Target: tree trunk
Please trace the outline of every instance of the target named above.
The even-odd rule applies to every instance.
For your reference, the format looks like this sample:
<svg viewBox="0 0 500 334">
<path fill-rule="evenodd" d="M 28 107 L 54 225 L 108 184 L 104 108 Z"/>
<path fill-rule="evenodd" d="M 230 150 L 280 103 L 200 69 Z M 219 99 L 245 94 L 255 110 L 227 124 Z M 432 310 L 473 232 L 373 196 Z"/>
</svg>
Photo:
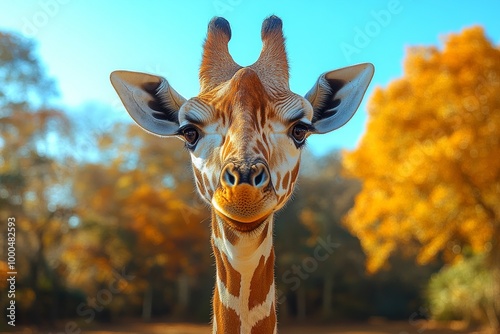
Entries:
<svg viewBox="0 0 500 334">
<path fill-rule="evenodd" d="M 35 232 L 38 241 L 39 247 L 32 261 L 30 266 L 31 272 L 32 285 L 35 296 L 35 312 L 34 319 L 36 324 L 42 323 L 44 316 L 43 303 L 45 303 L 43 296 L 42 290 L 40 287 L 40 278 L 44 269 L 43 263 L 44 261 L 44 247 L 42 231 L 39 230 Z M 53 314 L 51 311 L 47 320 L 53 325 Z"/>
<path fill-rule="evenodd" d="M 190 283 L 189 281 L 190 279 L 188 275 L 184 273 L 181 273 L 178 277 L 178 305 L 176 311 L 177 315 L 182 316 L 186 314 L 186 310 L 188 309 L 190 294 Z"/>
<path fill-rule="evenodd" d="M 328 319 L 331 317 L 332 313 L 332 304 L 333 282 L 333 276 L 331 271 L 328 271 L 325 276 L 324 279 L 323 289 L 322 308 L 322 315 L 324 319 Z"/>
<path fill-rule="evenodd" d="M 29 279 L 31 288 L 32 287 L 34 294 L 33 312 L 34 312 L 32 320 L 37 325 L 41 324 L 41 318 L 42 320 L 41 311 L 41 304 L 42 302 L 41 293 L 38 282 L 39 280 L 39 274 L 38 265 L 37 261 L 34 259 L 29 261 L 30 267 L 30 272 Z"/>
<path fill-rule="evenodd" d="M 298 320 L 303 322 L 306 318 L 306 288 L 302 285 L 297 291 L 297 306 Z"/>
<path fill-rule="evenodd" d="M 143 321 L 149 321 L 151 320 L 152 312 L 153 290 L 152 285 L 149 283 L 145 290 L 143 299 L 142 316 Z"/>
</svg>

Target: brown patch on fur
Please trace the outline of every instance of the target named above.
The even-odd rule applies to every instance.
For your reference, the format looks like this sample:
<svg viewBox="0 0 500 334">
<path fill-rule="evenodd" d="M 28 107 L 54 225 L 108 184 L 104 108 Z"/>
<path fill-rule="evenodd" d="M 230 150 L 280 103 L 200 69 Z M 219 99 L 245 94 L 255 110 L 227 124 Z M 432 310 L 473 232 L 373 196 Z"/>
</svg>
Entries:
<svg viewBox="0 0 500 334">
<path fill-rule="evenodd" d="M 210 187 L 210 182 L 206 174 L 203 174 L 203 183 L 205 187 L 205 188 L 209 189 Z"/>
<path fill-rule="evenodd" d="M 239 240 L 239 236 L 231 229 L 226 229 L 226 237 L 229 242 L 233 245 L 235 245 L 237 244 Z"/>
<path fill-rule="evenodd" d="M 266 262 L 264 256 L 262 256 L 256 269 L 252 277 L 250 285 L 249 306 L 249 310 L 256 306 L 262 304 L 265 300 L 274 281 L 274 250 L 272 250 Z"/>
<path fill-rule="evenodd" d="M 292 182 L 296 182 L 295 181 L 297 178 L 299 171 L 300 166 L 300 162 L 297 162 L 296 166 L 294 168 L 291 173 L 292 173 L 292 179 L 291 177 Z"/>
<path fill-rule="evenodd" d="M 194 175 L 195 173 L 195 178 L 200 182 L 202 182 L 203 177 L 202 176 L 201 172 L 195 167 L 193 167 Z"/>
<path fill-rule="evenodd" d="M 213 235 L 218 238 L 222 238 L 222 235 L 220 230 L 219 227 L 215 213 L 212 209 L 212 227 Z"/>
<path fill-rule="evenodd" d="M 251 334 L 273 333 L 274 329 L 276 325 L 276 316 L 275 307 L 274 303 L 273 303 L 270 310 L 270 314 L 265 318 L 257 322 L 251 331 Z"/>
<path fill-rule="evenodd" d="M 219 294 L 217 286 L 214 291 L 213 308 L 214 313 L 214 317 L 213 321 L 215 321 L 217 325 L 217 333 L 240 333 L 241 327 L 241 322 L 236 312 L 232 309 L 228 308 L 222 304 L 219 298 Z"/>
<path fill-rule="evenodd" d="M 289 185 L 290 172 L 287 172 L 283 178 L 282 183 L 282 187 L 283 189 L 287 189 Z"/>
<path fill-rule="evenodd" d="M 267 159 L 269 156 L 268 150 L 264 144 L 261 140 L 257 140 L 257 147 L 260 152 L 257 153 L 261 153 L 264 158 Z"/>
<path fill-rule="evenodd" d="M 227 289 L 229 293 L 234 296 L 238 297 L 240 293 L 241 278 L 241 274 L 234 269 L 230 263 L 226 255 L 222 252 L 213 244 L 213 249 L 216 260 L 216 266 L 219 279 L 223 282 Z"/>
<path fill-rule="evenodd" d="M 257 248 L 258 247 L 263 243 L 267 236 L 269 228 L 269 223 L 267 223 L 260 235 L 259 238 L 258 244 Z"/>
<path fill-rule="evenodd" d="M 214 210 L 212 210 L 212 227 L 214 231 L 214 234 L 217 233 L 216 236 L 220 238 L 224 237 L 223 236 L 222 233 L 223 231 L 225 237 L 232 245 L 236 245 L 239 241 L 239 237 L 231 227 L 227 226 L 226 227 L 227 223 L 224 219 L 228 219 L 227 218 L 223 218 L 219 215 L 218 217 Z M 222 231 L 220 229 L 218 224 L 217 219 L 219 219 L 223 220 L 222 229 Z"/>
</svg>

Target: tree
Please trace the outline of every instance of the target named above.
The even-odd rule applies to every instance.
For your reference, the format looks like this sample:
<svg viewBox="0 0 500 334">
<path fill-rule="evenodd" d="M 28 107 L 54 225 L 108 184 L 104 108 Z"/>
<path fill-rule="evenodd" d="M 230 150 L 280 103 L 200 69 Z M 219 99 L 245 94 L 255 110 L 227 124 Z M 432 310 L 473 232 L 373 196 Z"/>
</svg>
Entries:
<svg viewBox="0 0 500 334">
<path fill-rule="evenodd" d="M 35 311 L 32 317 L 35 321 L 42 319 L 42 313 L 53 321 L 58 315 L 58 295 L 62 290 L 62 283 L 59 277 L 57 257 L 60 251 L 58 246 L 66 231 L 70 205 L 64 201 L 67 195 L 65 186 L 69 175 L 66 162 L 55 158 L 54 153 L 54 139 L 68 134 L 68 120 L 62 112 L 49 106 L 51 97 L 57 96 L 54 81 L 46 73 L 36 54 L 33 42 L 15 34 L 0 32 L 0 220 L 7 221 L 7 217 L 15 217 L 16 221 L 17 257 L 16 266 L 19 273 L 17 293 L 25 298 L 19 298 L 21 309 L 34 307 Z"/>
<path fill-rule="evenodd" d="M 364 271 L 365 257 L 358 239 L 347 231 L 341 222 L 342 218 L 354 204 L 354 198 L 361 188 L 358 180 L 343 177 L 341 173 L 341 161 L 339 152 L 330 152 L 323 156 L 312 155 L 306 150 L 303 155 L 299 185 L 300 191 L 295 194 L 293 202 L 278 213 L 280 217 L 279 221 L 275 226 L 275 246 L 277 258 L 276 275 L 280 322 L 285 322 L 290 316 L 302 320 L 318 317 L 325 321 L 352 319 L 365 319 L 371 316 L 376 316 L 392 318 L 405 317 L 415 311 L 415 305 L 422 305 L 417 291 L 428 279 L 436 269 L 430 266 L 414 266 L 411 259 L 395 256 L 389 260 L 394 269 L 368 276 Z"/>
<path fill-rule="evenodd" d="M 342 217 L 352 205 L 354 196 L 359 190 L 359 184 L 356 180 L 343 178 L 340 173 L 341 165 L 340 156 L 337 151 L 321 157 L 313 155 L 306 150 L 303 154 L 299 182 L 300 191 L 295 194 L 293 201 L 279 213 L 281 223 L 276 224 L 275 229 L 276 233 L 275 246 L 277 257 L 277 266 L 276 271 L 278 294 L 278 300 L 281 304 L 279 314 L 282 321 L 293 314 L 300 320 L 305 320 L 307 316 L 321 313 L 321 317 L 326 320 L 341 316 L 351 316 L 367 310 L 366 304 L 360 301 L 362 293 L 353 299 L 353 294 L 362 290 L 359 285 L 364 285 L 362 271 L 364 258 L 357 239 L 347 232 L 340 222 Z M 346 302 L 349 300 L 357 300 L 357 302 Z"/>
<path fill-rule="evenodd" d="M 29 105 L 31 110 L 35 110 L 57 95 L 54 80 L 46 74 L 45 69 L 42 65 L 36 51 L 35 45 L 33 40 L 27 39 L 17 34 L 0 31 L 0 108 L 3 117 L 12 112 L 12 107 L 19 105 Z"/>
<path fill-rule="evenodd" d="M 345 295 L 336 288 L 349 280 L 354 284 L 359 283 L 359 274 L 363 261 L 362 253 L 359 249 L 359 242 L 341 226 L 341 217 L 352 207 L 354 197 L 359 191 L 359 181 L 342 177 L 341 172 L 341 160 L 338 152 L 330 152 L 330 154 L 321 158 L 305 155 L 300 184 L 300 192 L 297 196 L 298 201 L 293 203 L 300 211 L 298 215 L 300 222 L 310 231 L 310 236 L 305 243 L 312 248 L 308 254 L 314 254 L 314 248 L 319 246 L 318 240 L 324 241 L 329 240 L 333 244 L 332 249 L 328 249 L 327 255 L 319 261 L 316 285 L 321 284 L 322 290 L 319 296 L 321 303 L 321 314 L 324 319 L 330 319 L 334 313 L 333 306 L 340 304 L 339 300 Z M 347 307 L 342 310 L 338 309 L 334 311 L 340 312 L 345 311 Z M 348 293 L 353 293 L 349 288 Z"/>
<path fill-rule="evenodd" d="M 417 261 L 422 264 L 441 256 L 444 260 L 452 262 L 461 259 L 467 250 L 476 253 L 486 253 L 491 267 L 500 282 L 500 181 L 500 94 L 500 50 L 487 39 L 482 28 L 472 27 L 447 38 L 442 49 L 434 47 L 416 47 L 410 49 L 404 67 L 404 76 L 394 81 L 386 88 L 377 88 L 369 103 L 369 123 L 358 149 L 344 154 L 346 174 L 363 180 L 362 192 L 357 196 L 354 207 L 345 218 L 345 224 L 359 238 L 368 257 L 367 268 L 370 273 L 381 268 L 392 253 L 396 252 L 417 254 Z M 500 283 L 495 294 L 500 297 Z"/>
<path fill-rule="evenodd" d="M 206 205 L 193 199 L 192 177 L 188 168 L 188 155 L 179 141 L 179 146 L 166 145 L 163 138 L 152 136 L 133 124 L 118 124 L 100 139 L 100 151 L 112 150 L 101 155 L 111 159 L 97 164 L 87 163 L 80 166 L 77 177 L 73 183 L 73 192 L 76 200 L 79 223 L 76 229 L 77 238 L 71 242 L 64 256 L 68 271 L 68 279 L 71 284 L 85 290 L 88 295 L 95 295 L 102 285 L 106 285 L 113 277 L 114 271 L 125 266 L 135 277 L 127 286 L 128 298 L 141 300 L 143 318 L 148 321 L 155 312 L 155 305 L 161 304 L 161 310 L 155 313 L 164 315 L 171 309 L 178 315 L 185 315 L 191 299 L 190 291 L 200 273 L 210 268 L 209 245 L 209 226 L 202 223 L 208 215 Z M 178 292 L 173 298 L 160 298 L 172 292 Z M 88 284 L 96 280 L 99 285 Z"/>
<path fill-rule="evenodd" d="M 484 322 L 487 318 L 494 322 L 495 314 L 493 296 L 489 290 L 493 285 L 493 277 L 491 271 L 486 269 L 484 262 L 484 253 L 470 258 L 451 266 L 446 266 L 437 274 L 430 279 L 426 292 L 426 298 L 432 315 L 439 320 L 444 320 L 465 319 L 467 323 L 476 322 Z"/>
</svg>

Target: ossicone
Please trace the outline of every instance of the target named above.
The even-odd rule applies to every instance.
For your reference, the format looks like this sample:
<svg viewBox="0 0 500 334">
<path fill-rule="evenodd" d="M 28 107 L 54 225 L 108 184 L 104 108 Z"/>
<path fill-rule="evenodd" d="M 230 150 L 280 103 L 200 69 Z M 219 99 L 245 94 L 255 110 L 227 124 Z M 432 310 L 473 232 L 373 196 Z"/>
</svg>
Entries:
<svg viewBox="0 0 500 334">
<path fill-rule="evenodd" d="M 231 30 L 229 22 L 225 19 L 221 17 L 215 17 L 208 23 L 207 36 L 203 48 L 202 62 L 199 74 L 201 89 L 203 91 L 207 91 L 212 89 L 221 83 L 229 80 L 240 67 L 240 66 L 236 64 L 229 53 L 228 47 L 228 43 L 231 38 Z"/>
<path fill-rule="evenodd" d="M 278 33 L 282 34 L 282 29 L 283 25 L 282 20 L 278 17 L 274 15 L 271 15 L 263 21 L 261 32 L 261 38 L 262 40 L 266 39 L 267 36 L 274 33 Z"/>
<path fill-rule="evenodd" d="M 208 29 L 207 34 L 216 34 L 220 33 L 224 34 L 227 38 L 228 42 L 231 38 L 231 30 L 229 22 L 224 18 L 220 17 L 213 17 L 209 23 L 208 25 Z"/>
</svg>

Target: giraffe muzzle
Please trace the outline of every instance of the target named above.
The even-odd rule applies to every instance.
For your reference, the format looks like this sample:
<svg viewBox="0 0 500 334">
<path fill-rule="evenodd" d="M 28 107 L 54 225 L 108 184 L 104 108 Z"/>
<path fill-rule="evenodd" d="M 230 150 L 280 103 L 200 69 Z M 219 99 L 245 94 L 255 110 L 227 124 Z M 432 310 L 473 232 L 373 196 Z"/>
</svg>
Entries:
<svg viewBox="0 0 500 334">
<path fill-rule="evenodd" d="M 215 192 L 212 203 L 217 211 L 228 218 L 232 221 L 247 225 L 261 220 L 271 214 L 277 202 L 276 194 L 272 185 L 269 170 L 266 164 L 261 162 L 250 163 L 239 163 L 229 162 L 223 167 L 220 178 L 219 186 Z"/>
</svg>

